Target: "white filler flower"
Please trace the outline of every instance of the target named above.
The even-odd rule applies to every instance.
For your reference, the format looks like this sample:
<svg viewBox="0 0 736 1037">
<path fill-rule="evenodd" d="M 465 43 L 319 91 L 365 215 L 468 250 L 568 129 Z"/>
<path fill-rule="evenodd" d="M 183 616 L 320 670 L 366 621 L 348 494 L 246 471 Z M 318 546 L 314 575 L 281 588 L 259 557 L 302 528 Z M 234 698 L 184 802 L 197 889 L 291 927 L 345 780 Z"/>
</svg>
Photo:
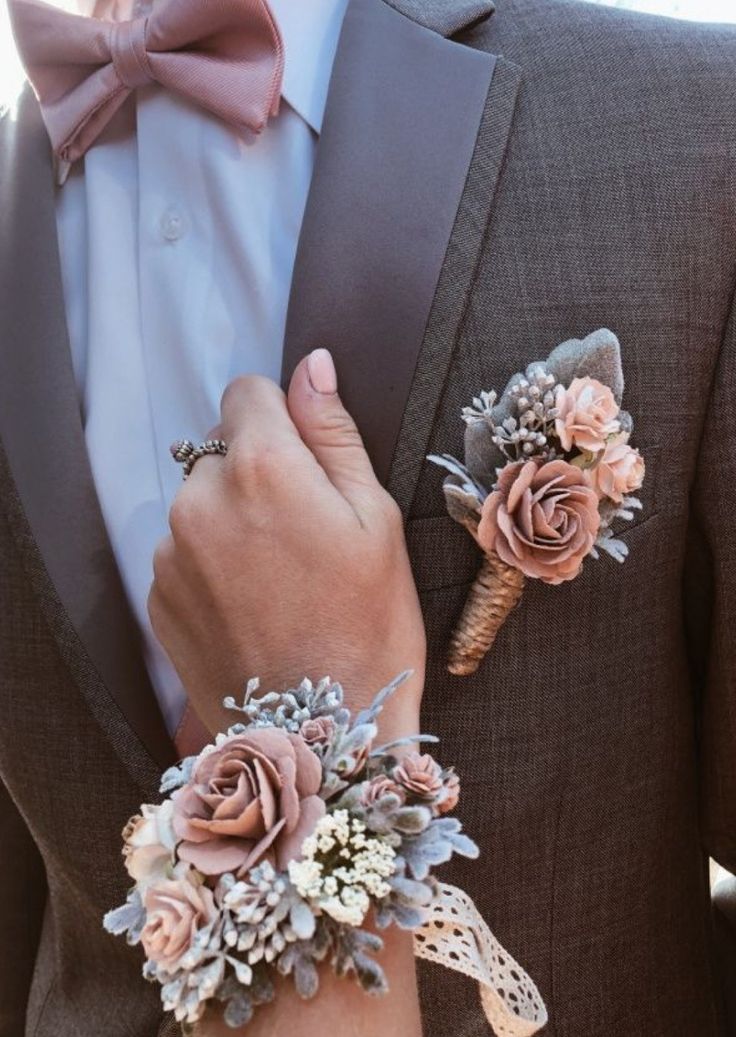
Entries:
<svg viewBox="0 0 736 1037">
<path fill-rule="evenodd" d="M 366 826 L 356 818 L 351 818 L 347 810 L 337 810 L 334 814 L 322 816 L 312 833 L 303 843 L 301 849 L 302 860 L 289 862 L 289 876 L 300 895 L 340 923 L 357 926 L 362 923 L 369 908 L 371 898 L 379 899 L 389 894 L 390 886 L 387 880 L 396 872 L 396 854 L 392 847 L 380 838 L 366 835 Z"/>
</svg>

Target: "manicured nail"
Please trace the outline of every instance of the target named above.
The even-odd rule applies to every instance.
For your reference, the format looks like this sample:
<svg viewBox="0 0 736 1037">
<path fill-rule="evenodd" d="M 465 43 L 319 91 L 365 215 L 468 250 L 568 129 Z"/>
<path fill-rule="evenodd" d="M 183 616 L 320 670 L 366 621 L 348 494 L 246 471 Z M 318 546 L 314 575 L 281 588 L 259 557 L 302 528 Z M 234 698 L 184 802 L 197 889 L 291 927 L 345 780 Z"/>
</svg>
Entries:
<svg viewBox="0 0 736 1037">
<path fill-rule="evenodd" d="M 315 350 L 308 356 L 307 367 L 309 379 L 313 389 L 320 394 L 331 395 L 337 391 L 337 375 L 332 357 L 328 349 L 320 348 Z"/>
</svg>

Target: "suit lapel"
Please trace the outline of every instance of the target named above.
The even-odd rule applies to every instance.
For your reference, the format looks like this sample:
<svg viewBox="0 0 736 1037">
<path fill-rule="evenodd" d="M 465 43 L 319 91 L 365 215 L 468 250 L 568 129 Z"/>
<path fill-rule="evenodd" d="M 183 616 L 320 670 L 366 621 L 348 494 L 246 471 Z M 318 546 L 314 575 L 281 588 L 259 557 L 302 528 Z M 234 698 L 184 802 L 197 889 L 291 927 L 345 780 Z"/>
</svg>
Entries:
<svg viewBox="0 0 736 1037">
<path fill-rule="evenodd" d="M 412 503 L 429 444 L 434 416 L 440 403 L 455 347 L 461 333 L 466 309 L 491 215 L 513 120 L 522 74 L 518 66 L 499 56 L 478 131 L 477 141 L 434 296 L 413 379 L 405 406 L 387 485 L 406 516 Z"/>
<path fill-rule="evenodd" d="M 284 383 L 299 360 L 315 346 L 328 346 L 336 359 L 343 399 L 356 420 L 380 479 L 387 480 L 435 293 L 470 167 L 494 71 L 495 56 L 452 42 L 414 19 L 436 7 L 442 28 L 449 8 L 473 21 L 493 7 L 487 4 L 440 5 L 404 0 L 392 7 L 380 0 L 352 0 L 347 11 L 333 71 L 316 164 L 297 255 L 285 338 Z"/>
<path fill-rule="evenodd" d="M 22 511 L 14 525 L 23 539 L 20 523 L 27 522 L 42 564 L 33 567 L 43 589 L 44 605 L 61 650 L 97 718 L 137 780 L 172 761 L 174 753 L 143 663 L 139 635 L 127 603 L 98 504 L 87 456 L 67 334 L 57 242 L 50 149 L 37 102 L 27 87 L 19 102 L 17 120 L 8 114 L 0 122 L 0 178 L 6 203 L 0 213 L 0 436 Z"/>
<path fill-rule="evenodd" d="M 497 185 L 521 78 L 520 70 L 507 60 L 443 38 L 487 18 L 494 8 L 485 0 L 435 4 L 421 0 L 352 0 L 347 12 L 333 72 L 313 180 L 298 249 L 286 331 L 283 378 L 285 384 L 298 361 L 314 347 L 328 346 L 335 357 L 344 401 L 355 418 L 379 477 L 408 512 L 478 260 Z"/>
</svg>

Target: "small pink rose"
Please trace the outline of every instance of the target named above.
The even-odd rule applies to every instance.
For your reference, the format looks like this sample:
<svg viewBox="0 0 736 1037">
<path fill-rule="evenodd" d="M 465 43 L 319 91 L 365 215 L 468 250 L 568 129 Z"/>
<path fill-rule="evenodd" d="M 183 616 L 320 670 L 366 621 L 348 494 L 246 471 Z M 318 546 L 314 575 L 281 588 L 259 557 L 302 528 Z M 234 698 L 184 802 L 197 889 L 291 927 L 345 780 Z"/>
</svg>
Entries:
<svg viewBox="0 0 736 1037">
<path fill-rule="evenodd" d="M 574 447 L 595 453 L 603 450 L 608 437 L 620 430 L 620 423 L 618 419 L 619 407 L 609 387 L 592 378 L 575 378 L 568 388 L 558 387 L 555 400 L 555 406 L 558 412 L 555 422 L 556 433 L 564 450 L 568 451 Z"/>
<path fill-rule="evenodd" d="M 148 885 L 164 877 L 173 865 L 176 839 L 172 826 L 173 806 L 171 800 L 165 800 L 159 806 L 143 805 L 141 814 L 130 819 L 123 832 L 125 866 L 130 876 L 140 885 Z"/>
<path fill-rule="evenodd" d="M 600 498 L 606 497 L 617 503 L 621 503 L 624 497 L 638 490 L 642 485 L 645 473 L 644 461 L 637 450 L 628 445 L 625 435 L 621 435 L 607 443 L 597 462 L 591 467 L 584 470 L 590 484 Z"/>
<path fill-rule="evenodd" d="M 460 780 L 458 775 L 451 769 L 444 773 L 443 778 L 443 788 L 437 802 L 437 809 L 440 814 L 448 813 L 456 808 L 459 801 L 460 791 Z"/>
<path fill-rule="evenodd" d="M 177 970 L 183 957 L 191 947 L 195 933 L 213 921 L 218 912 L 212 891 L 204 885 L 192 880 L 190 874 L 184 874 L 175 879 L 164 880 L 148 888 L 143 899 L 147 918 L 141 933 L 141 942 L 147 957 L 171 975 Z"/>
<path fill-rule="evenodd" d="M 420 754 L 413 752 L 407 754 L 393 770 L 393 779 L 408 791 L 422 798 L 435 798 L 442 788 L 443 783 L 441 766 L 428 754 Z"/>
<path fill-rule="evenodd" d="M 594 544 L 600 527 L 600 518 L 597 495 L 580 469 L 562 460 L 548 461 L 531 460 L 509 464 L 501 470 L 496 488 L 485 500 L 477 533 L 479 545 L 488 552 L 494 551 L 504 562 L 520 570 L 527 576 L 555 584 L 574 578 Z"/>
<path fill-rule="evenodd" d="M 268 855 L 279 870 L 284 870 L 289 861 L 298 857 L 302 843 L 325 812 L 324 801 L 318 796 L 322 780 L 322 767 L 319 759 L 300 735 L 269 727 L 252 727 L 221 742 L 216 749 L 200 754 L 190 781 L 173 795 L 173 828 L 179 838 L 178 855 L 206 875 L 219 875 L 229 872 L 244 873 Z"/>
<path fill-rule="evenodd" d="M 386 795 L 395 795 L 401 802 L 405 801 L 406 795 L 404 789 L 395 781 L 386 775 L 377 775 L 364 784 L 361 794 L 361 803 L 365 806 L 371 806 L 381 798 Z"/>
<path fill-rule="evenodd" d="M 330 716 L 322 716 L 324 717 L 311 718 L 303 722 L 300 728 L 300 733 L 305 742 L 311 746 L 318 746 L 327 745 L 332 739 L 335 733 L 335 724 L 334 719 Z"/>
</svg>

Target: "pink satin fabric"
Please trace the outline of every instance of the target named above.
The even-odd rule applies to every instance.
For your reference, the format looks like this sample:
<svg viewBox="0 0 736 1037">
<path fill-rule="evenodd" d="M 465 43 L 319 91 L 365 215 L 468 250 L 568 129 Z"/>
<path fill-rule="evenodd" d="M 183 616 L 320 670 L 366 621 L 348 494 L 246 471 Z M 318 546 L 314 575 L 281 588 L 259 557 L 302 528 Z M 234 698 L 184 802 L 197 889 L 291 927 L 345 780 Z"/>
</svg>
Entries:
<svg viewBox="0 0 736 1037">
<path fill-rule="evenodd" d="M 84 154 L 129 95 L 135 88 L 154 81 L 195 101 L 232 125 L 260 133 L 270 116 L 277 114 L 285 59 L 280 32 L 266 0 L 160 0 L 148 16 L 117 22 L 68 13 L 40 0 L 8 0 L 18 49 L 29 79 L 37 95 L 57 160 L 68 166 Z"/>
</svg>

